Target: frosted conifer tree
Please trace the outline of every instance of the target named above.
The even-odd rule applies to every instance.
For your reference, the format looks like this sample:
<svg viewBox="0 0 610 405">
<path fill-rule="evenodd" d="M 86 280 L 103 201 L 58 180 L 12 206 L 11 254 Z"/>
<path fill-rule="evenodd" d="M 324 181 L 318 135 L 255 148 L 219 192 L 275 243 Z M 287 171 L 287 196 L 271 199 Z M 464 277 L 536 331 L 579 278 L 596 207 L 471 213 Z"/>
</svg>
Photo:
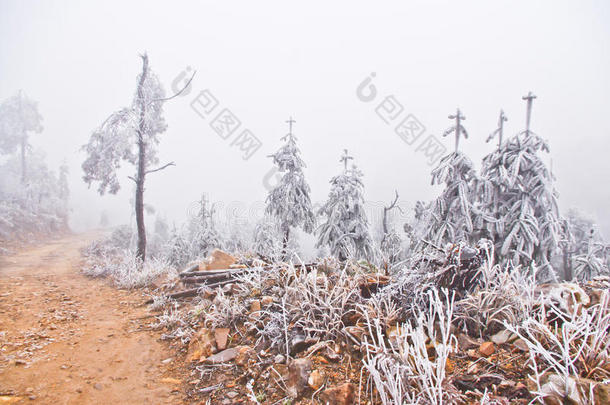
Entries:
<svg viewBox="0 0 610 405">
<path fill-rule="evenodd" d="M 434 201 L 427 214 L 428 222 L 424 240 L 439 246 L 449 243 L 469 242 L 473 231 L 473 225 L 471 217 L 474 197 L 473 188 L 476 176 L 472 161 L 464 154 L 458 150 L 460 137 L 468 138 L 468 134 L 461 122 L 466 119 L 458 108 L 455 115 L 449 115 L 449 119 L 455 120 L 455 124 L 446 130 L 442 136 L 455 135 L 455 151 L 442 158 L 437 168 L 432 171 L 432 184 L 444 184 L 445 188 L 439 197 Z"/>
<path fill-rule="evenodd" d="M 272 260 L 273 261 L 281 259 L 282 247 L 282 236 L 277 222 L 273 217 L 266 215 L 258 223 L 255 228 L 253 250 L 254 252 Z"/>
<path fill-rule="evenodd" d="M 222 239 L 214 225 L 214 213 L 215 211 L 213 203 L 209 209 L 207 198 L 204 193 L 200 202 L 200 207 L 196 216 L 191 220 L 190 229 L 193 251 L 200 256 L 207 256 L 214 248 L 222 248 Z"/>
<path fill-rule="evenodd" d="M 142 57 L 142 72 L 138 75 L 136 91 L 131 106 L 123 108 L 109 116 L 92 134 L 88 144 L 82 147 L 87 153 L 87 158 L 82 165 L 84 173 L 83 179 L 89 186 L 94 182 L 99 182 L 98 192 L 103 195 L 107 191 L 114 195 L 120 188 L 117 172 L 124 160 L 136 167 L 136 175 L 128 177 L 135 183 L 135 212 L 138 237 L 136 256 L 141 260 L 146 260 L 146 235 L 144 219 L 144 186 L 147 175 L 164 169 L 174 164 L 173 162 L 154 168 L 150 167 L 158 164 L 157 152 L 156 148 L 159 142 L 159 135 L 165 131 L 167 127 L 163 114 L 163 106 L 165 102 L 181 94 L 189 85 L 192 77 L 182 90 L 170 97 L 165 97 L 165 92 L 159 80 L 149 67 L 148 57 L 145 53 Z"/>
<path fill-rule="evenodd" d="M 319 214 L 325 216 L 326 221 L 318 227 L 317 232 L 318 236 L 316 248 L 327 246 L 332 254 L 340 260 L 345 260 L 350 257 L 374 259 L 375 255 L 374 245 L 370 234 L 368 221 L 364 205 L 364 186 L 362 180 L 362 172 L 354 166 L 348 169 L 348 161 L 354 159 L 345 152 L 340 160 L 344 165 L 343 173 L 330 179 L 331 187 L 328 200 L 319 210 Z"/>
<path fill-rule="evenodd" d="M 287 122 L 289 126 L 289 133 L 280 139 L 286 142 L 277 152 L 270 156 L 277 167 L 279 172 L 284 174 L 277 184 L 269 193 L 266 200 L 266 213 L 276 218 L 283 236 L 283 245 L 284 255 L 287 251 L 291 228 L 300 228 L 309 234 L 313 231 L 315 224 L 315 219 L 310 198 L 310 189 L 304 177 L 303 170 L 306 166 L 300 156 L 300 151 L 296 144 L 296 138 L 292 132 L 292 126 L 295 122 L 291 117 Z"/>
<path fill-rule="evenodd" d="M 535 263 L 543 272 L 543 277 L 554 276 L 550 263 L 551 256 L 558 248 L 561 230 L 557 201 L 557 194 L 553 187 L 553 177 L 539 155 L 540 151 L 549 151 L 548 143 L 530 130 L 532 102 L 536 98 L 531 92 L 522 98 L 527 101 L 525 129 L 503 142 L 499 139 L 499 148 L 484 158 L 481 172 L 484 185 L 481 195 L 482 205 L 487 209 L 486 225 L 496 245 L 496 251 L 500 258 L 510 259 L 515 264 L 529 265 Z M 502 135 L 501 131 L 492 134 Z"/>
<path fill-rule="evenodd" d="M 15 95 L 5 100 L 0 106 L 0 152 L 6 154 L 13 154 L 18 148 L 20 152 L 21 168 L 21 182 L 25 184 L 27 175 L 26 153 L 30 150 L 29 139 L 29 133 L 38 133 L 42 132 L 42 117 L 38 111 L 37 103 L 29 98 L 21 90 Z"/>
</svg>

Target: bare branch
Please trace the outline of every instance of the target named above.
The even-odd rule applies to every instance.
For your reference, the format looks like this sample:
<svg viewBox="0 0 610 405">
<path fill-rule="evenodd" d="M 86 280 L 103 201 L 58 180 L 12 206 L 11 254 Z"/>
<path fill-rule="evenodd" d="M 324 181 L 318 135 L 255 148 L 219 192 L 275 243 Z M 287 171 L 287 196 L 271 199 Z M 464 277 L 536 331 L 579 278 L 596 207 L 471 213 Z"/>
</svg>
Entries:
<svg viewBox="0 0 610 405">
<path fill-rule="evenodd" d="M 191 83 L 196 73 L 196 71 L 194 71 L 191 77 L 182 89 L 173 95 L 169 97 L 165 98 L 151 100 L 149 104 L 156 102 L 165 102 L 170 100 L 182 94 Z"/>
<path fill-rule="evenodd" d="M 175 166 L 175 162 L 170 162 L 158 168 L 151 170 L 146 171 L 145 174 L 149 174 L 155 172 L 160 171 L 170 166 Z"/>
<path fill-rule="evenodd" d="M 401 207 L 397 205 L 397 200 L 398 202 L 399 196 L 397 190 L 395 190 L 395 198 L 392 202 L 389 207 L 384 207 L 383 216 L 383 221 L 382 226 L 383 224 L 384 240 L 387 233 L 388 235 L 387 213 L 391 211 L 392 209 L 397 208 L 400 212 L 401 214 L 405 214 L 404 213 Z"/>
<path fill-rule="evenodd" d="M 126 176 L 131 180 L 133 180 L 136 184 L 137 182 L 135 178 L 131 176 Z"/>
</svg>

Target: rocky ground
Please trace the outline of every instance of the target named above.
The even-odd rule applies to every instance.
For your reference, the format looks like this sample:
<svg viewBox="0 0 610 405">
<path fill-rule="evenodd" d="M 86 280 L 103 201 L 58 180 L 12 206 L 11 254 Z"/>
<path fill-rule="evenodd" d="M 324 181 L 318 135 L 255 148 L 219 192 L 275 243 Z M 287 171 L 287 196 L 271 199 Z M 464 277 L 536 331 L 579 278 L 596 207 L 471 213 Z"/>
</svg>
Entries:
<svg viewBox="0 0 610 405">
<path fill-rule="evenodd" d="M 391 376 L 383 367 L 403 367 L 406 373 L 429 366 L 430 386 L 437 384 L 446 403 L 475 404 L 528 404 L 540 388 L 549 394 L 546 403 L 586 404 L 593 397 L 596 403 L 608 403 L 608 385 L 600 382 L 610 374 L 607 331 L 610 327 L 608 311 L 608 279 L 580 286 L 571 283 L 535 287 L 534 293 L 560 299 L 568 313 L 591 315 L 591 333 L 572 340 L 571 347 L 584 342 L 587 346 L 574 360 L 574 378 L 559 381 L 559 375 L 550 369 L 538 380 L 543 387 L 537 387 L 532 378 L 531 345 L 496 322 L 477 326 L 468 323 L 479 318 L 481 308 L 490 310 L 489 319 L 495 319 L 496 308 L 515 295 L 502 289 L 507 286 L 519 291 L 521 284 L 499 283 L 494 304 L 479 303 L 469 294 L 457 300 L 449 352 L 435 330 L 443 327 L 437 320 L 422 333 L 418 363 L 404 347 L 414 345 L 417 335 L 406 330 L 399 309 L 370 295 L 392 279 L 374 269 L 358 266 L 348 271 L 339 263 L 296 266 L 275 265 L 245 274 L 216 288 L 199 290 L 196 295 L 171 301 L 167 294 L 193 287 L 174 278 L 157 280 L 150 288 L 127 291 L 112 286 L 110 280 L 89 278 L 80 274 L 80 249 L 99 234 L 68 236 L 3 258 L 0 264 L 0 403 L 87 404 L 285 404 L 381 404 L 381 396 L 395 391 L 386 379 L 375 381 L 379 376 Z M 401 383 L 425 403 L 435 394 L 423 392 L 420 378 L 412 374 Z M 226 257 L 218 263 L 203 263 L 197 271 L 246 267 Z M 572 333 L 551 317 L 551 334 Z M 488 287 L 480 297 L 488 299 L 496 287 Z M 546 305 L 539 297 L 533 297 L 537 310 Z M 552 342 L 542 340 L 544 347 L 552 348 Z M 153 296 L 152 306 L 144 303 Z M 606 329 L 595 333 L 595 326 Z"/>
</svg>

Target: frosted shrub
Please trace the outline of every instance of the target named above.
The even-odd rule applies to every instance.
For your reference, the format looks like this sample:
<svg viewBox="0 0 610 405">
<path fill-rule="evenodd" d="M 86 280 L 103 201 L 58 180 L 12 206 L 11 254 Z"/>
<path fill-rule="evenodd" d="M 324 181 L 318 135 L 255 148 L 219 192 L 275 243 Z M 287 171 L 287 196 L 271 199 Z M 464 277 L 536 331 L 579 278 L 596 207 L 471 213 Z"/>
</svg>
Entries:
<svg viewBox="0 0 610 405">
<path fill-rule="evenodd" d="M 445 371 L 449 354 L 457 348 L 457 340 L 451 332 L 451 326 L 453 318 L 454 298 L 447 296 L 447 291 L 440 293 L 435 288 L 426 292 L 428 303 L 427 308 L 417 311 L 414 320 L 397 326 L 398 333 L 393 340 L 387 340 L 383 332 L 383 327 L 378 319 L 367 318 L 369 337 L 365 337 L 363 368 L 369 375 L 369 380 L 375 387 L 382 404 L 406 404 L 423 402 L 433 404 L 453 403 L 459 398 L 459 394 L 447 376 Z M 431 356 L 427 347 L 428 342 L 433 344 L 435 354 Z"/>
<path fill-rule="evenodd" d="M 568 310 L 551 300 L 546 300 L 546 305 L 540 306 L 537 311 L 529 314 L 521 324 L 506 323 L 506 328 L 520 337 L 528 345 L 530 356 L 530 366 L 533 372 L 531 379 L 536 383 L 538 398 L 553 396 L 562 400 L 588 398 L 588 403 L 593 401 L 591 391 L 596 383 L 608 383 L 610 376 L 609 368 L 610 328 L 610 293 L 604 291 L 598 304 L 586 308 L 579 304 L 577 296 L 571 295 L 572 302 L 577 303 Z M 591 379 L 583 384 L 577 384 L 582 376 Z"/>
</svg>

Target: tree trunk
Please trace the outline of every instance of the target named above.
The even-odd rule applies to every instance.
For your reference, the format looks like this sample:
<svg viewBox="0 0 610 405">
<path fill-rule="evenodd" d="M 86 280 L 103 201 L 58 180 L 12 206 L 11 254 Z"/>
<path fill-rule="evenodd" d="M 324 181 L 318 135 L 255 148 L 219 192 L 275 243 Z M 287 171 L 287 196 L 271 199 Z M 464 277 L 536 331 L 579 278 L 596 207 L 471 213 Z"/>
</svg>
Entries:
<svg viewBox="0 0 610 405">
<path fill-rule="evenodd" d="M 21 183 L 24 184 L 26 183 L 26 141 L 25 130 L 21 141 L 21 158 L 22 172 Z"/>
<path fill-rule="evenodd" d="M 283 247 L 282 252 L 284 259 L 287 259 L 288 257 L 288 246 L 290 231 L 290 227 L 287 227 L 284 233 L 283 243 Z"/>
<path fill-rule="evenodd" d="M 564 275 L 564 279 L 567 281 L 572 281 L 573 276 L 571 255 L 569 251 L 570 246 L 566 246 L 563 251 L 563 257 Z"/>
<path fill-rule="evenodd" d="M 148 72 L 148 59 L 147 55 L 143 55 L 143 70 L 139 81 L 137 90 L 139 107 L 140 109 L 138 130 L 137 131 L 138 140 L 137 144 L 138 148 L 138 155 L 136 185 L 135 208 L 137 230 L 138 234 L 137 250 L 136 255 L 144 263 L 146 256 L 146 235 L 144 219 L 144 187 L 146 171 L 146 144 L 144 139 L 146 131 L 145 117 L 146 109 L 146 103 L 143 86 Z"/>
</svg>

